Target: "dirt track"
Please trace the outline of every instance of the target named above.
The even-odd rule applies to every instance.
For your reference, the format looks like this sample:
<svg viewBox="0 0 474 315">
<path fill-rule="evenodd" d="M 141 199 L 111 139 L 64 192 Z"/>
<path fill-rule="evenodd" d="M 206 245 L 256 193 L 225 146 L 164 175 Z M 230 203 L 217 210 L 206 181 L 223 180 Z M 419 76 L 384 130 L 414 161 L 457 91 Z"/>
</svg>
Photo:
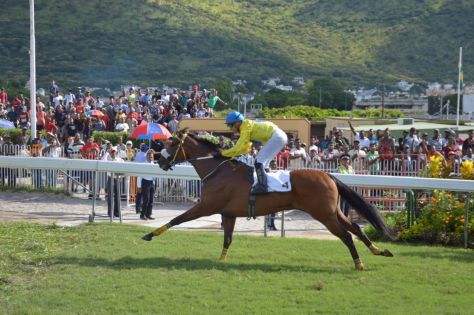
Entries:
<svg viewBox="0 0 474 315">
<path fill-rule="evenodd" d="M 86 199 L 84 195 L 72 197 L 58 194 L 17 192 L 0 192 L 0 223 L 23 221 L 43 223 L 48 224 L 55 223 L 61 225 L 71 226 L 87 222 L 92 209 L 92 200 Z M 286 236 L 311 238 L 334 239 L 333 235 L 328 232 L 320 223 L 312 219 L 305 213 L 296 210 L 286 212 L 285 221 Z M 145 221 L 139 220 L 134 208 L 123 205 L 122 210 L 123 222 L 129 224 L 138 224 L 153 227 L 160 226 L 189 208 L 193 204 L 155 204 L 153 215 L 157 220 L 152 221 Z M 201 218 L 197 220 L 185 223 L 174 229 L 220 231 L 220 215 Z M 255 220 L 246 220 L 246 218 L 238 218 L 236 223 L 235 232 L 242 234 L 252 234 L 263 235 L 264 219 L 260 217 Z M 106 216 L 107 210 L 106 201 L 98 200 L 96 204 L 97 222 L 110 220 Z M 275 224 L 280 231 L 281 219 L 277 217 Z M 269 232 L 271 236 L 279 236 L 281 231 Z"/>
</svg>

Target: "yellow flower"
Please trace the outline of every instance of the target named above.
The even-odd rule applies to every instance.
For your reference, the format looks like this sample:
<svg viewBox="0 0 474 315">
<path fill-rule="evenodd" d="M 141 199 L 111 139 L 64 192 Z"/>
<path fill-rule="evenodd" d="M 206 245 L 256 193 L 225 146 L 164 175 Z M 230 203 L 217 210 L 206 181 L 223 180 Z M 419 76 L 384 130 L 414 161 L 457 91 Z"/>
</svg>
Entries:
<svg viewBox="0 0 474 315">
<path fill-rule="evenodd" d="M 460 168 L 461 176 L 463 179 L 472 180 L 474 179 L 474 162 L 472 161 L 463 161 Z"/>
</svg>

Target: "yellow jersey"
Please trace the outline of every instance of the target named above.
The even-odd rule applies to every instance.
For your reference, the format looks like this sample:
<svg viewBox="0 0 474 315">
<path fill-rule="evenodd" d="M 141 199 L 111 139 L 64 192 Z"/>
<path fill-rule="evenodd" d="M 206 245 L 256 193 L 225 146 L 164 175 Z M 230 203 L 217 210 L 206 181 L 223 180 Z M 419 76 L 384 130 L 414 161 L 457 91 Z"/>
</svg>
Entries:
<svg viewBox="0 0 474 315">
<path fill-rule="evenodd" d="M 260 121 L 258 122 L 247 119 L 244 119 L 241 125 L 240 130 L 240 136 L 234 147 L 226 150 L 222 151 L 222 156 L 228 157 L 232 157 L 248 153 L 248 152 L 252 145 L 251 141 L 256 141 L 260 142 L 264 144 L 270 139 L 273 134 L 274 130 L 278 128 L 274 123 L 267 121 Z"/>
</svg>

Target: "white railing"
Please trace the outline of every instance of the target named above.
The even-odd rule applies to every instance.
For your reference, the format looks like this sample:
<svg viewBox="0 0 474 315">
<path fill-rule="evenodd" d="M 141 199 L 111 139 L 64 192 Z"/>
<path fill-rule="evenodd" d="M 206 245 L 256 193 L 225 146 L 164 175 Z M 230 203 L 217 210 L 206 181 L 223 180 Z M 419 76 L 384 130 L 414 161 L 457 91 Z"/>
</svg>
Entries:
<svg viewBox="0 0 474 315">
<path fill-rule="evenodd" d="M 181 165 L 177 166 L 171 171 L 164 171 L 154 164 L 126 162 L 120 163 L 96 160 L 87 160 L 23 157 L 0 156 L 0 179 L 4 182 L 15 185 L 22 184 L 21 180 L 27 178 L 34 187 L 39 188 L 34 182 L 56 183 L 62 180 L 63 187 L 70 188 L 75 185 L 89 184 L 89 192 L 96 196 L 100 194 L 100 190 L 106 186 L 107 177 L 120 175 L 124 179 L 121 191 L 126 191 L 127 198 L 130 194 L 130 181 L 136 176 L 154 176 L 158 178 L 157 184 L 158 195 L 166 196 L 164 201 L 183 201 L 190 196 L 199 197 L 201 192 L 201 185 L 199 177 L 192 166 Z M 401 192 L 408 189 L 427 190 L 443 189 L 441 190 L 463 192 L 471 195 L 474 190 L 473 182 L 468 180 L 448 179 L 439 179 L 412 177 L 368 175 L 351 175 L 334 173 L 333 175 L 348 185 L 370 190 L 370 196 L 374 196 L 372 192 L 383 192 L 384 190 L 397 189 Z M 92 197 L 92 221 L 94 214 L 95 202 L 96 198 Z M 399 197 L 404 198 L 404 194 L 399 193 Z M 87 174 L 87 179 L 81 178 Z"/>
<path fill-rule="evenodd" d="M 76 170 L 98 172 L 108 172 L 122 174 L 132 176 L 155 176 L 161 178 L 168 178 L 194 180 L 200 180 L 197 174 L 192 166 L 177 165 L 172 171 L 164 171 L 155 164 L 126 162 L 120 163 L 116 163 L 107 161 L 46 158 L 16 157 L 0 156 L 0 167 L 5 168 L 25 168 L 44 169 L 70 171 Z M 332 174 L 339 178 L 345 183 L 352 186 L 397 188 L 418 189 L 442 189 L 452 191 L 474 192 L 474 186 L 471 181 L 452 179 L 439 179 L 397 176 L 398 177 L 371 175 L 354 175 L 338 174 Z"/>
</svg>

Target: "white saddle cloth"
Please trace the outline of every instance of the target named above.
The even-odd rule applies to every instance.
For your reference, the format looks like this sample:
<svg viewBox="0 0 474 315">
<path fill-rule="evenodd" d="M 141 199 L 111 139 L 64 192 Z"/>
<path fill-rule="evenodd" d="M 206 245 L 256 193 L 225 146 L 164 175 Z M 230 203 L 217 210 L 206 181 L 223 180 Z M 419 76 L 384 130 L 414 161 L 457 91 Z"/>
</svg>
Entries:
<svg viewBox="0 0 474 315">
<path fill-rule="evenodd" d="M 271 192 L 287 192 L 291 191 L 290 172 L 288 171 L 272 171 L 268 173 L 267 174 L 267 178 L 269 190 Z M 254 173 L 254 185 L 256 185 L 257 181 L 257 177 L 255 171 Z"/>
</svg>

